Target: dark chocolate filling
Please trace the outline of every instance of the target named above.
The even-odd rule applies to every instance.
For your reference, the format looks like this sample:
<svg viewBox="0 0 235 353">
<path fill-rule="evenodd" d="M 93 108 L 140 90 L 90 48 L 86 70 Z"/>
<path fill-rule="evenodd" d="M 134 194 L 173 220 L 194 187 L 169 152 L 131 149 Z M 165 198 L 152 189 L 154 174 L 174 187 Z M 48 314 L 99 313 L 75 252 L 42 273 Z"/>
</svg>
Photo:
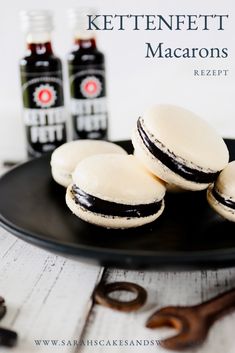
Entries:
<svg viewBox="0 0 235 353">
<path fill-rule="evenodd" d="M 189 181 L 200 183 L 210 183 L 214 181 L 219 174 L 219 172 L 205 172 L 195 169 L 189 167 L 181 163 L 176 160 L 176 156 L 171 152 L 165 153 L 159 148 L 150 140 L 141 124 L 140 117 L 137 122 L 137 129 L 140 136 L 143 142 L 151 154 L 159 160 L 172 171 Z M 159 144 L 161 144 L 158 140 Z"/>
<path fill-rule="evenodd" d="M 148 204 L 130 205 L 122 204 L 104 200 L 86 193 L 76 186 L 74 184 L 72 187 L 72 192 L 74 199 L 75 203 L 80 205 L 86 209 L 92 212 L 108 216 L 128 217 L 133 217 L 137 218 L 150 216 L 156 214 L 160 209 L 162 205 L 162 201 L 157 201 L 153 203 Z"/>
<path fill-rule="evenodd" d="M 217 201 L 222 204 L 234 210 L 235 210 L 235 202 L 231 200 L 227 199 L 226 199 L 219 194 L 215 189 L 216 188 L 212 188 L 212 194 Z"/>
</svg>

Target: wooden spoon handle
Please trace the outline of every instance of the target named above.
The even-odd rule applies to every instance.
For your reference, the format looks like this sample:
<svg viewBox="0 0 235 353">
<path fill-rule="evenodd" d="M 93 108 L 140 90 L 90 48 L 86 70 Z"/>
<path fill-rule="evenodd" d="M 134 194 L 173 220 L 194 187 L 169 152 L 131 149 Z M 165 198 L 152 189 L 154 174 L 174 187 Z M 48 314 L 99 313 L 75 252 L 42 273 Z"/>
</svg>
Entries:
<svg viewBox="0 0 235 353">
<path fill-rule="evenodd" d="M 202 316 L 209 319 L 213 322 L 230 311 L 235 309 L 235 288 L 228 291 L 197 306 L 197 308 Z"/>
</svg>

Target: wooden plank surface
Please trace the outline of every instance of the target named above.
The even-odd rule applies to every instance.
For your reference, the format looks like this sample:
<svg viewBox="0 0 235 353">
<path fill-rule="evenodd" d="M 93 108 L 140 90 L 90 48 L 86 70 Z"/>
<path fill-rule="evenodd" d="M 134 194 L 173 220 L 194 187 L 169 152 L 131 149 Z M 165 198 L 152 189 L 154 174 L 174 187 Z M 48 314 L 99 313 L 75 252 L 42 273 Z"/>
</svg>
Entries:
<svg viewBox="0 0 235 353">
<path fill-rule="evenodd" d="M 0 292 L 7 300 L 8 312 L 0 325 L 14 329 L 19 333 L 19 345 L 11 352 L 18 353 L 58 351 L 68 353 L 107 352 L 164 352 L 157 344 L 151 345 L 150 340 L 157 340 L 173 333 L 173 330 L 149 330 L 144 327 L 146 320 L 153 311 L 165 305 L 189 305 L 198 303 L 235 286 L 235 268 L 217 271 L 175 272 L 160 272 L 112 270 L 106 270 L 105 278 L 108 282 L 119 281 L 132 281 L 141 285 L 148 290 L 148 301 L 142 309 L 134 313 L 121 313 L 96 305 L 92 308 L 90 299 L 96 283 L 100 280 L 102 273 L 102 268 L 82 264 L 75 260 L 66 259 L 25 243 L 17 239 L 2 229 L 0 235 Z M 235 323 L 235 314 L 231 314 L 212 327 L 207 343 L 195 352 L 206 353 L 234 353 L 235 349 L 233 334 Z M 103 343 L 112 344 L 113 340 L 128 340 L 129 346 L 112 347 L 108 346 L 104 347 Z M 136 340 L 142 341 L 145 346 L 133 346 Z M 1 348 L 0 353 L 6 352 L 6 348 Z M 40 345 L 35 345 L 35 340 L 40 341 Z M 56 348 L 52 345 L 56 342 Z"/>
<path fill-rule="evenodd" d="M 105 274 L 107 282 L 123 281 L 129 281 L 137 283 L 144 287 L 148 292 L 148 299 L 146 305 L 138 311 L 133 313 L 125 313 L 119 312 L 97 305 L 93 307 L 83 338 L 85 344 L 81 348 L 78 352 L 83 353 L 94 352 L 98 353 L 123 352 L 136 352 L 140 353 L 151 352 L 167 352 L 155 342 L 152 346 L 151 340 L 154 341 L 176 333 L 173 329 L 152 330 L 145 328 L 145 323 L 148 317 L 156 310 L 164 306 L 173 305 L 190 305 L 199 303 L 235 286 L 235 268 L 217 271 L 173 272 L 146 272 L 114 270 L 110 270 Z M 235 353 L 234 329 L 235 325 L 235 312 L 222 319 L 212 327 L 209 337 L 205 344 L 196 350 L 186 351 L 189 353 Z M 137 340 L 142 341 L 142 345 L 138 344 Z M 127 300 L 123 293 L 121 298 Z M 118 346 L 111 346 L 116 343 Z"/>
<path fill-rule="evenodd" d="M 92 303 L 90 299 L 94 288 L 102 273 L 102 268 L 80 263 L 77 261 L 58 256 L 18 240 L 7 232 L 2 229 L 0 231 L 0 294 L 6 299 L 8 312 L 1 322 L 2 327 L 10 328 L 17 331 L 19 335 L 19 344 L 11 351 L 19 353 L 46 352 L 51 352 L 53 347 L 37 343 L 41 340 L 55 340 L 59 339 L 70 340 L 76 339 L 81 336 L 82 331 Z M 72 352 L 71 346 L 63 346 L 61 342 L 60 352 Z M 6 352 L 6 348 L 0 348 L 1 353 Z"/>
</svg>

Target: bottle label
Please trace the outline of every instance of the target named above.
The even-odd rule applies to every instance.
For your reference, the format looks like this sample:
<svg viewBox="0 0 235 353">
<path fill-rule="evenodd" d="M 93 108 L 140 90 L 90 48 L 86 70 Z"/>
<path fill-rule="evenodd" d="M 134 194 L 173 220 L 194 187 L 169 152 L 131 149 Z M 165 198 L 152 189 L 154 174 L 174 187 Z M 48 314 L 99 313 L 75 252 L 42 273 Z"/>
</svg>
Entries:
<svg viewBox="0 0 235 353">
<path fill-rule="evenodd" d="M 75 74 L 70 76 L 71 102 L 71 110 L 73 122 L 74 138 L 91 139 L 103 139 L 107 137 L 108 119 L 105 84 L 105 73 L 103 69 L 93 68 L 86 69 L 79 67 L 73 67 L 73 71 Z"/>
<path fill-rule="evenodd" d="M 26 129 L 27 141 L 28 145 L 27 148 L 30 156 L 37 156 L 43 153 L 54 149 L 66 141 L 66 115 L 64 107 L 62 73 L 59 71 L 54 73 L 29 73 L 21 72 L 23 103 L 23 117 Z"/>
</svg>

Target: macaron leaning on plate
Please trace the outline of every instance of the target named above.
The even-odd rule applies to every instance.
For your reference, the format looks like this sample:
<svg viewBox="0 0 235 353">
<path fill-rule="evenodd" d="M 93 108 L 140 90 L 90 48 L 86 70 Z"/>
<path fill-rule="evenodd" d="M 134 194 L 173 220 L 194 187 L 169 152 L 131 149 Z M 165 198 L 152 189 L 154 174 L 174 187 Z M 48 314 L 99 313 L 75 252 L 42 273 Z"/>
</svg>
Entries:
<svg viewBox="0 0 235 353">
<path fill-rule="evenodd" d="M 159 179 L 155 177 L 142 166 L 134 156 L 130 155 L 106 154 L 89 157 L 78 164 L 73 174 L 73 182 L 67 189 L 66 198 L 66 202 L 68 206 L 75 215 L 86 221 L 96 225 L 108 228 L 126 228 L 137 227 L 151 222 L 157 219 L 162 213 L 164 209 L 164 204 L 165 186 Z"/>
<path fill-rule="evenodd" d="M 135 151 L 135 156 L 153 173 L 166 182 L 187 190 L 199 190 L 206 189 L 208 185 L 214 181 L 222 169 L 228 164 L 229 156 L 228 150 L 223 140 L 210 125 L 192 112 L 180 107 L 171 105 L 158 105 L 147 111 L 143 116 L 138 119 L 136 127 L 133 134 L 132 140 Z"/>
<path fill-rule="evenodd" d="M 51 170 L 53 178 L 57 183 L 65 187 L 67 187 L 72 181 L 72 174 L 76 166 L 79 162 L 85 158 L 93 155 L 102 153 L 103 154 L 107 153 L 120 154 L 127 154 L 127 152 L 121 147 L 116 144 L 110 142 L 98 140 L 76 140 L 64 144 L 59 147 L 52 153 L 51 160 Z"/>
<path fill-rule="evenodd" d="M 207 198 L 210 205 L 217 213 L 228 220 L 235 222 L 235 161 L 229 163 L 227 167 L 221 172 L 218 178 L 214 184 L 210 185 L 207 191 Z"/>
</svg>

